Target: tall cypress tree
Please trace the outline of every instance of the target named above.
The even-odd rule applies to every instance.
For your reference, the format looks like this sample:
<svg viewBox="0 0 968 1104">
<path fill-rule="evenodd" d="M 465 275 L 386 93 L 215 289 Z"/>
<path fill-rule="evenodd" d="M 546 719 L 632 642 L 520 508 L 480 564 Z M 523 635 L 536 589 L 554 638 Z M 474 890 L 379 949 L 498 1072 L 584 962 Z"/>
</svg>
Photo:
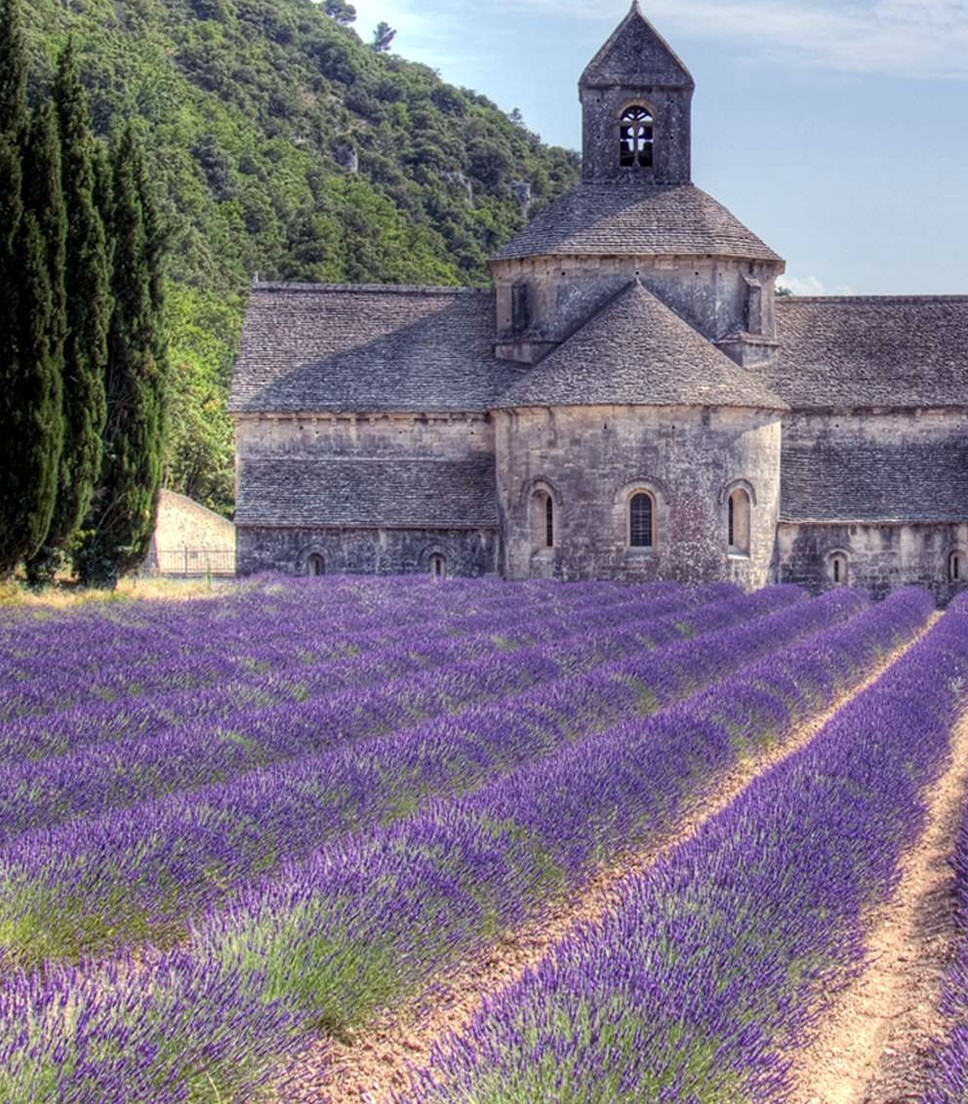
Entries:
<svg viewBox="0 0 968 1104">
<path fill-rule="evenodd" d="M 85 528 L 84 543 L 75 560 L 83 583 L 113 587 L 120 575 L 140 565 L 146 554 L 154 528 L 162 473 L 165 419 L 165 368 L 162 333 L 160 268 L 162 245 L 139 154 L 130 129 L 112 149 L 111 197 L 106 220 L 113 249 L 112 295 L 114 306 L 108 342 L 107 398 L 108 412 L 102 475 Z"/>
<path fill-rule="evenodd" d="M 23 36 L 19 0 L 5 0 L 0 9 L 0 134 L 15 136 L 25 123 L 26 89 L 28 70 L 27 56 Z"/>
<path fill-rule="evenodd" d="M 107 361 L 107 335 L 111 313 L 109 260 L 103 220 L 94 199 L 97 146 L 91 132 L 87 101 L 79 76 L 71 42 L 60 57 L 54 88 L 54 101 L 60 133 L 63 195 L 67 215 L 65 265 L 64 417 L 65 434 L 56 505 L 46 544 L 48 558 L 67 543 L 80 526 L 90 506 L 102 461 L 102 442 L 106 421 L 105 369 Z"/>
<path fill-rule="evenodd" d="M 15 0 L 8 0 L 0 18 L 0 170 L 0 576 L 8 576 L 20 561 L 35 554 L 46 536 L 54 508 L 57 476 L 63 437 L 61 382 L 55 299 L 51 284 L 48 241 L 35 211 L 24 205 L 23 145 L 33 151 L 35 135 L 30 127 L 25 95 L 26 63 Z M 34 180 L 26 179 L 27 188 L 33 193 Z M 37 134 L 44 129 L 38 120 Z"/>
</svg>

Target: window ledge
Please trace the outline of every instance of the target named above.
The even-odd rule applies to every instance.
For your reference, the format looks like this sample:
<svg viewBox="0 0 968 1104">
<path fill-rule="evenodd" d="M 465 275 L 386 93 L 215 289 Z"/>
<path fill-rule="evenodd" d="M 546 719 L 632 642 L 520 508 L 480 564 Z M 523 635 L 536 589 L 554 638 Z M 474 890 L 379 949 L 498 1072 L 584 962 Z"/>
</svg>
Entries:
<svg viewBox="0 0 968 1104">
<path fill-rule="evenodd" d="M 752 558 L 749 553 L 732 550 L 729 550 L 728 557 L 731 560 L 744 561 L 748 561 Z"/>
<path fill-rule="evenodd" d="M 626 560 L 650 559 L 656 557 L 656 551 L 654 548 L 642 547 L 632 547 L 630 546 L 626 548 L 625 555 Z"/>
</svg>

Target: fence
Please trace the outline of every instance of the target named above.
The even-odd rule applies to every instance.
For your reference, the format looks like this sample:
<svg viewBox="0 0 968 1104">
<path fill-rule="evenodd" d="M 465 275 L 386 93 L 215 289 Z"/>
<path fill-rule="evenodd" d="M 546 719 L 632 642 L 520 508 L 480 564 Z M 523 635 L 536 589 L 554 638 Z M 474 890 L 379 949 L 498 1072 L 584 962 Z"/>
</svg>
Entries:
<svg viewBox="0 0 968 1104">
<path fill-rule="evenodd" d="M 231 549 L 222 549 L 216 550 L 183 548 L 171 550 L 159 550 L 149 559 L 144 568 L 144 574 L 154 576 L 191 577 L 227 577 L 236 575 L 236 560 L 235 551 Z"/>
</svg>

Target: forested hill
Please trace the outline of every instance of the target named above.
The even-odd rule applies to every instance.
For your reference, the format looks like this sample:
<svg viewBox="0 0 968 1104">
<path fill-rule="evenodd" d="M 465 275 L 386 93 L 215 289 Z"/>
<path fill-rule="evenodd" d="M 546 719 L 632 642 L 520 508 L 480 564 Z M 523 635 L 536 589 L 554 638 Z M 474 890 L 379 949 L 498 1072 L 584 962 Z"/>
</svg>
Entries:
<svg viewBox="0 0 968 1104">
<path fill-rule="evenodd" d="M 73 36 L 98 131 L 105 135 L 122 120 L 135 120 L 171 231 L 169 314 L 174 373 L 174 397 L 168 485 L 219 508 L 231 505 L 231 445 L 225 398 L 252 274 L 265 278 L 451 284 L 487 281 L 486 258 L 525 224 L 522 183 L 530 187 L 534 212 L 577 180 L 577 155 L 547 146 L 482 96 L 447 85 L 431 69 L 375 49 L 326 10 L 348 17 L 345 0 L 316 5 L 307 0 L 25 0 L 35 91 L 49 82 L 57 52 Z"/>
</svg>

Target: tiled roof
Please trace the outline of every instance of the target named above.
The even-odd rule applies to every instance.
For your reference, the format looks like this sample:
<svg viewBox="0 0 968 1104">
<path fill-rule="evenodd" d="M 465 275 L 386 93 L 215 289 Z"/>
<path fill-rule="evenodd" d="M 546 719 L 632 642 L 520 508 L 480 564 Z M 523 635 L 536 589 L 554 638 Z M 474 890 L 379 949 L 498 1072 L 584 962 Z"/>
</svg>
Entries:
<svg viewBox="0 0 968 1104">
<path fill-rule="evenodd" d="M 588 66 L 581 79 L 581 85 L 588 87 L 657 86 L 694 87 L 694 82 L 686 67 L 670 47 L 643 15 L 636 0 L 630 12 Z"/>
<path fill-rule="evenodd" d="M 337 458 L 311 459 L 294 458 L 246 459 L 242 466 L 235 525 L 421 528 L 497 528 L 498 522 L 494 457 L 460 461 Z"/>
<path fill-rule="evenodd" d="M 838 443 L 804 446 L 794 443 L 784 444 L 781 463 L 781 519 L 789 521 L 910 521 L 933 522 L 965 521 L 968 517 L 968 441 L 955 444 L 950 439 L 942 442 L 883 445 Z"/>
<path fill-rule="evenodd" d="M 550 255 L 563 256 L 701 256 L 710 255 L 780 262 L 780 258 L 724 207 L 693 184 L 663 185 L 632 185 L 584 183 L 559 198 L 494 258 L 498 260 Z"/>
<path fill-rule="evenodd" d="M 764 371 L 765 381 L 795 409 L 871 407 L 931 407 L 968 406 L 968 296 L 957 297 L 873 298 L 781 298 L 777 300 L 778 337 L 782 345 L 776 362 Z"/>
<path fill-rule="evenodd" d="M 486 411 L 493 399 L 522 373 L 520 368 L 496 361 L 493 351 L 495 307 L 493 291 L 458 289 L 278 284 L 256 285 L 248 309 L 230 400 L 232 412 L 377 411 L 415 412 Z"/>
<path fill-rule="evenodd" d="M 602 405 L 706 405 L 784 409 L 784 405 L 754 374 L 739 367 L 636 281 L 631 283 L 588 323 L 503 395 L 496 407 Z"/>
</svg>

